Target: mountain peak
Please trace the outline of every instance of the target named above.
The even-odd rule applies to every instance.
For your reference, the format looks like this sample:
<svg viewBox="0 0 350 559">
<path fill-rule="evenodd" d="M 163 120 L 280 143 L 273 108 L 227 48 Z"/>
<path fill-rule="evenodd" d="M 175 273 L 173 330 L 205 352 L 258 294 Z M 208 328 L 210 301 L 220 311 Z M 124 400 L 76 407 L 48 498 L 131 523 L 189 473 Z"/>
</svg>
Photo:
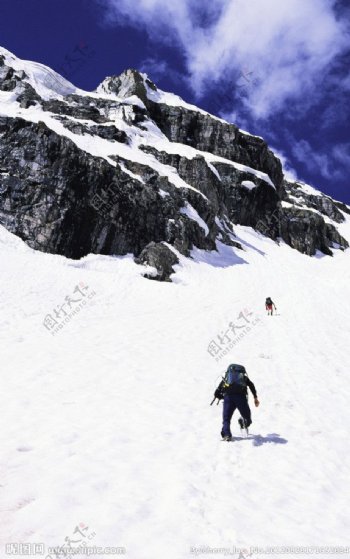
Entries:
<svg viewBox="0 0 350 559">
<path fill-rule="evenodd" d="M 158 87 L 148 78 L 147 74 L 141 72 L 135 69 L 127 69 L 120 74 L 121 75 L 106 77 L 96 90 L 97 93 L 101 93 L 114 94 L 118 97 L 125 98 L 135 95 L 139 97 L 143 102 L 147 101 L 147 94 L 149 89 L 156 92 Z"/>
</svg>

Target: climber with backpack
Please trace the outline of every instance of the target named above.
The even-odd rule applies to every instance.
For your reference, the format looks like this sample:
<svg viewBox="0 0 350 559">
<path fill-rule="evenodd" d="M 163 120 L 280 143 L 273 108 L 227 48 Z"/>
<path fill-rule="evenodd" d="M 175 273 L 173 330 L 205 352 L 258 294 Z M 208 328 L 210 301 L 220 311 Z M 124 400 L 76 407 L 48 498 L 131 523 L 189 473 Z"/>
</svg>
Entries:
<svg viewBox="0 0 350 559">
<path fill-rule="evenodd" d="M 267 311 L 267 314 L 272 316 L 273 314 L 273 306 L 276 311 L 277 309 L 274 303 L 270 297 L 267 297 L 265 303 L 265 307 Z"/>
<path fill-rule="evenodd" d="M 232 438 L 230 426 L 231 420 L 234 412 L 237 407 L 242 416 L 237 420 L 241 429 L 248 429 L 252 422 L 251 417 L 251 411 L 248 402 L 248 396 L 247 387 L 253 394 L 255 406 L 258 407 L 260 403 L 257 397 L 256 389 L 253 383 L 248 377 L 244 366 L 236 364 L 230 364 L 222 380 L 214 393 L 214 399 L 212 403 L 217 399 L 219 400 L 223 399 L 223 424 L 221 432 L 222 439 L 229 442 Z"/>
</svg>

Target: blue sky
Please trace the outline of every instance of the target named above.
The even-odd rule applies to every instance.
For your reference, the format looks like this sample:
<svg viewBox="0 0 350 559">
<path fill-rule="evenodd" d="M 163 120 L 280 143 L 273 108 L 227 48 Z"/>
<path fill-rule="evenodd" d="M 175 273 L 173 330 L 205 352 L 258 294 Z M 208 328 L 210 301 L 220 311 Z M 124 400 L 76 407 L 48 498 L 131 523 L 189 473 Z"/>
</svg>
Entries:
<svg viewBox="0 0 350 559">
<path fill-rule="evenodd" d="M 21 58 L 38 61 L 50 66 L 81 88 L 93 90 L 108 75 L 118 74 L 130 67 L 146 71 L 159 87 L 177 93 L 188 101 L 225 118 L 250 132 L 263 136 L 283 160 L 290 173 L 340 200 L 350 203 L 349 171 L 350 167 L 350 2 L 346 0 L 167 0 L 0 0 L 0 44 Z"/>
</svg>

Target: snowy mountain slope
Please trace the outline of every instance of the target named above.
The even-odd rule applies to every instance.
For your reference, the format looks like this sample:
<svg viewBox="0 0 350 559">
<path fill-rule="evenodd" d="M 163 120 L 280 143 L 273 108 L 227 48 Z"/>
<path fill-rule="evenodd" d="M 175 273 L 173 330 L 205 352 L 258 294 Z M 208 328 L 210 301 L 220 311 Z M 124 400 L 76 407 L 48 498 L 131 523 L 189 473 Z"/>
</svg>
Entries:
<svg viewBox="0 0 350 559">
<path fill-rule="evenodd" d="M 232 227 L 236 224 L 250 226 L 276 241 L 282 240 L 299 251 L 311 256 L 319 251 L 330 256 L 335 250 L 348 248 L 348 240 L 340 235 L 338 227 L 348 209 L 308 186 L 284 180 L 281 163 L 262 138 L 250 135 L 167 92 L 162 92 L 143 73 L 128 69 L 120 75 L 107 78 L 92 92 L 83 92 L 43 65 L 20 60 L 5 49 L 0 49 L 0 223 L 34 249 L 79 259 L 91 253 L 114 255 L 134 254 L 136 261 L 157 267 L 156 279 L 168 281 L 179 256 L 189 256 L 192 249 L 214 250 L 218 243 L 240 247 Z"/>
<path fill-rule="evenodd" d="M 348 431 L 350 278 L 349 251 L 336 251 L 332 259 L 319 253 L 310 259 L 283 243 L 278 244 L 247 227 L 235 226 L 235 235 L 246 251 L 218 243 L 218 252 L 193 249 L 191 260 L 180 255 L 173 284 L 146 281 L 130 255 L 118 258 L 92 254 L 79 261 L 33 251 L 2 227 L 0 233 L 1 285 L 1 346 L 3 390 L 1 445 L 1 557 L 5 557 L 6 542 L 44 542 L 46 549 L 73 541 L 96 546 L 126 547 L 127 556 L 134 559 L 187 558 L 221 548 L 221 555 L 233 554 L 233 547 L 302 546 L 346 546 L 348 518 L 347 486 L 350 473 Z M 234 443 L 220 442 L 221 406 L 209 406 L 216 384 L 229 362 L 244 363 L 257 388 L 261 406 L 254 410 L 250 438 L 240 438 L 236 413 L 233 420 Z M 211 355 L 207 349 L 211 342 L 221 343 L 226 333 L 233 339 L 230 321 L 244 334 L 226 355 Z M 65 303 L 65 312 L 77 312 L 54 336 L 42 321 Z M 274 298 L 279 314 L 267 318 L 263 304 L 266 296 Z M 307 554 L 298 552 L 299 557 L 330 557 L 329 553 L 314 549 Z M 340 234 L 350 237 L 350 218 L 345 213 Z M 266 555 L 255 551 L 249 557 L 258 558 Z M 63 311 L 57 321 L 64 321 Z"/>
<path fill-rule="evenodd" d="M 30 85 L 42 98 L 46 100 L 52 98 L 63 97 L 69 94 L 78 94 L 84 92 L 76 87 L 62 76 L 45 65 L 31 61 L 25 61 L 20 59 L 4 48 L 0 46 L 0 56 L 2 56 L 9 67 L 13 69 L 23 83 Z"/>
</svg>

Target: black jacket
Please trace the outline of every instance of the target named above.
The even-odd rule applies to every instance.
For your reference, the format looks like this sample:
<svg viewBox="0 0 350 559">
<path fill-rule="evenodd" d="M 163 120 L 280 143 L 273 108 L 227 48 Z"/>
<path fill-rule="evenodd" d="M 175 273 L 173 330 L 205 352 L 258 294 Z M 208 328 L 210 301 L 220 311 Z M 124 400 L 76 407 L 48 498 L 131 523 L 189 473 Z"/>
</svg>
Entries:
<svg viewBox="0 0 350 559">
<path fill-rule="evenodd" d="M 219 385 L 215 392 L 215 396 L 219 398 L 219 394 L 221 395 L 221 399 L 225 394 L 242 394 L 247 395 L 248 386 L 253 395 L 254 399 L 257 398 L 257 392 L 254 383 L 249 379 L 247 375 L 245 375 L 246 381 L 246 387 L 242 389 L 241 387 L 234 385 L 228 386 L 230 387 L 225 387 L 225 382 L 226 381 L 222 380 Z"/>
</svg>

